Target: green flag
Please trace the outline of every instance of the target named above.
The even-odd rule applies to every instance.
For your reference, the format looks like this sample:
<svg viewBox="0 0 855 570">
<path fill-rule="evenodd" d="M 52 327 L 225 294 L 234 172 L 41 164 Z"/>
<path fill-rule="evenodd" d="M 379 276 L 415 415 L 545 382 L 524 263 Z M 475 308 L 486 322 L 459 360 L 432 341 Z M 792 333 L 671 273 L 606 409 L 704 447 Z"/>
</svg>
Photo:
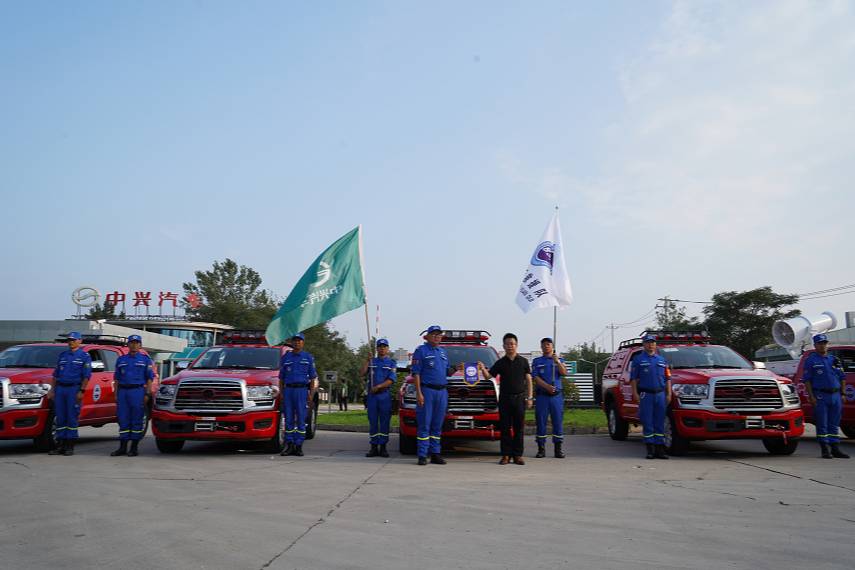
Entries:
<svg viewBox="0 0 855 570">
<path fill-rule="evenodd" d="M 361 261 L 361 226 L 352 230 L 328 247 L 310 266 L 288 296 L 268 326 L 266 332 L 267 341 L 271 346 L 279 344 L 301 331 L 359 307 L 365 303 L 364 279 Z"/>
</svg>

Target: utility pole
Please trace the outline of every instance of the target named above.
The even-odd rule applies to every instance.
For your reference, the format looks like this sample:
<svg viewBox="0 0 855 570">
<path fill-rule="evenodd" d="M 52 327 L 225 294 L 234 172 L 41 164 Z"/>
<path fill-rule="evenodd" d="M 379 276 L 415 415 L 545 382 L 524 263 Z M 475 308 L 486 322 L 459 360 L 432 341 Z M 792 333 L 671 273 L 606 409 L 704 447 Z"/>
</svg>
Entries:
<svg viewBox="0 0 855 570">
<path fill-rule="evenodd" d="M 611 349 L 612 355 L 615 351 L 614 334 L 616 329 L 621 328 L 613 323 L 611 323 L 606 327 L 611 330 Z"/>
</svg>

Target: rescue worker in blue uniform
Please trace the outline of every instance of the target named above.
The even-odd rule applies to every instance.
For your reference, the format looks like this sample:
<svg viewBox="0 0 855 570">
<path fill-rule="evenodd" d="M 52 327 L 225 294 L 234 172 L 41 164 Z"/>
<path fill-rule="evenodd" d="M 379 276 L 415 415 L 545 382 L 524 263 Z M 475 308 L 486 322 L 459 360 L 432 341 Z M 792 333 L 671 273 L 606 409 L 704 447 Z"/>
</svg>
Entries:
<svg viewBox="0 0 855 570">
<path fill-rule="evenodd" d="M 630 377 L 633 393 L 633 401 L 639 403 L 639 418 L 642 424 L 647 453 L 646 458 L 668 459 L 665 449 L 664 424 L 667 407 L 671 401 L 671 392 L 670 369 L 665 359 L 656 352 L 656 335 L 648 334 L 642 338 L 644 350 L 634 357 L 631 363 Z"/>
<path fill-rule="evenodd" d="M 56 430 L 56 445 L 48 454 L 70 456 L 74 454 L 74 448 L 75 442 L 78 438 L 78 426 L 80 407 L 86 388 L 92 372 L 92 362 L 89 354 L 80 347 L 82 343 L 82 337 L 79 332 L 74 331 L 67 334 L 68 349 L 59 355 L 57 365 L 53 373 L 54 388 L 50 393 L 53 399 Z"/>
<path fill-rule="evenodd" d="M 447 377 L 454 373 L 454 368 L 450 367 L 447 351 L 439 345 L 443 336 L 442 327 L 434 324 L 427 329 L 426 342 L 414 350 L 411 369 L 416 389 L 417 399 L 416 417 L 417 421 L 417 445 L 418 465 L 426 465 L 429 453 L 431 463 L 443 465 L 447 462 L 441 455 L 441 431 L 447 408 L 448 399 L 447 388 Z"/>
<path fill-rule="evenodd" d="M 127 340 L 129 352 L 116 360 L 116 370 L 114 374 L 119 430 L 120 447 L 109 455 L 114 456 L 126 455 L 132 457 L 138 456 L 138 445 L 144 434 L 144 426 L 145 408 L 148 403 L 152 382 L 154 378 L 154 367 L 152 359 L 140 351 L 142 342 L 141 335 L 130 335 Z M 127 449 L 130 440 L 130 450 Z"/>
<path fill-rule="evenodd" d="M 366 361 L 361 370 L 360 375 L 364 376 L 369 373 L 367 391 L 366 406 L 369 422 L 370 451 L 366 453 L 366 457 L 389 457 L 387 449 L 391 417 L 391 399 L 390 390 L 397 378 L 396 372 L 397 362 L 389 357 L 389 343 L 387 339 L 381 338 L 376 341 L 377 356 Z"/>
<path fill-rule="evenodd" d="M 305 338 L 302 333 L 297 333 L 291 339 L 292 350 L 287 352 L 281 357 L 279 377 L 286 425 L 286 446 L 280 454 L 285 455 L 304 456 L 302 447 L 306 434 L 306 418 L 308 407 L 312 402 L 318 381 L 314 358 L 310 353 L 303 350 Z"/>
<path fill-rule="evenodd" d="M 838 433 L 842 412 L 842 393 L 845 388 L 845 372 L 840 361 L 837 357 L 828 354 L 828 337 L 824 334 L 818 334 L 813 337 L 815 352 L 809 355 L 804 364 L 802 379 L 806 387 L 810 401 L 814 408 L 814 419 L 817 437 L 821 450 L 821 456 L 826 459 L 837 458 L 849 458 L 849 455 L 840 450 Z"/>
<path fill-rule="evenodd" d="M 538 450 L 535 458 L 545 458 L 545 448 L 547 437 L 547 422 L 551 417 L 552 431 L 552 441 L 554 445 L 554 457 L 559 458 L 565 457 L 562 447 L 563 441 L 563 423 L 564 401 L 562 378 L 568 372 L 563 362 L 554 351 L 554 344 L 552 339 L 548 337 L 541 340 L 541 349 L 543 355 L 534 359 L 532 365 L 532 373 L 535 383 L 535 399 L 536 439 Z"/>
</svg>

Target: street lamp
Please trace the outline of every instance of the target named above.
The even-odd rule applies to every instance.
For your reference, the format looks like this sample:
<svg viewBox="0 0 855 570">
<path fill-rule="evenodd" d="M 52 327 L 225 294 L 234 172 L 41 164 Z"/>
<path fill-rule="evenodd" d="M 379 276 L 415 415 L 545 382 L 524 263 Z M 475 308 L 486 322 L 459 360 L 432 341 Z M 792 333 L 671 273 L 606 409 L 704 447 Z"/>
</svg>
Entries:
<svg viewBox="0 0 855 570">
<path fill-rule="evenodd" d="M 597 370 L 598 365 L 608 361 L 612 357 L 610 356 L 602 360 L 596 362 L 585 359 L 580 356 L 577 360 L 588 363 L 593 365 L 594 369 L 593 380 L 595 403 L 599 404 L 599 400 L 601 399 L 601 387 L 601 382 L 598 381 Z M 597 396 L 599 391 L 599 397 Z"/>
</svg>

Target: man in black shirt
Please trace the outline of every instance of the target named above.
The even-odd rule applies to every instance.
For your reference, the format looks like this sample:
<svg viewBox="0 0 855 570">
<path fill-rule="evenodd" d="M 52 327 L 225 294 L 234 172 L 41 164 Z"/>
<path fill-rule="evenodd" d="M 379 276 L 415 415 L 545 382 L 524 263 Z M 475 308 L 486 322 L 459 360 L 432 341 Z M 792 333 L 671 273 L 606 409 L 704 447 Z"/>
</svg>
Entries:
<svg viewBox="0 0 855 570">
<path fill-rule="evenodd" d="M 525 465 L 523 457 L 525 409 L 532 407 L 532 377 L 528 360 L 517 353 L 517 337 L 512 333 L 506 333 L 503 338 L 503 346 L 506 354 L 501 358 L 488 370 L 482 362 L 478 362 L 478 367 L 486 379 L 499 376 L 500 380 L 499 414 L 500 420 L 502 458 L 499 463 L 506 466 L 512 457 L 515 464 Z"/>
</svg>

